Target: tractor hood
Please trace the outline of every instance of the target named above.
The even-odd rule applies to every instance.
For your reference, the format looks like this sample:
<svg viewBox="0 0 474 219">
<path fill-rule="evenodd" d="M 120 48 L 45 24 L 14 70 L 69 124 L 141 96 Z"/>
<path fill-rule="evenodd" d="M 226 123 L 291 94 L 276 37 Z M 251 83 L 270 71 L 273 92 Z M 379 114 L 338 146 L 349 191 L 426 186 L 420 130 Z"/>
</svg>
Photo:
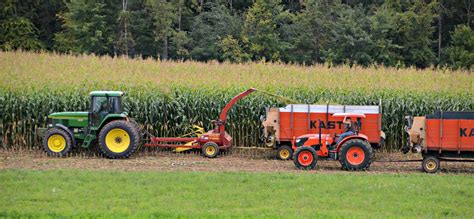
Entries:
<svg viewBox="0 0 474 219">
<path fill-rule="evenodd" d="M 58 113 L 53 113 L 48 116 L 48 118 L 52 119 L 52 125 L 55 125 L 60 124 L 65 126 L 69 128 L 73 127 L 77 127 L 79 128 L 88 126 L 89 122 L 89 113 L 87 112 L 56 112 Z"/>
<path fill-rule="evenodd" d="M 314 138 L 319 139 L 319 134 L 304 134 L 306 135 L 302 135 L 297 138 Z M 321 139 L 327 139 L 325 138 L 332 136 L 329 134 L 321 134 Z"/>
<path fill-rule="evenodd" d="M 49 115 L 48 114 L 48 118 L 57 119 L 87 119 L 88 117 L 88 112 L 56 112 L 58 113 L 53 113 Z"/>
</svg>

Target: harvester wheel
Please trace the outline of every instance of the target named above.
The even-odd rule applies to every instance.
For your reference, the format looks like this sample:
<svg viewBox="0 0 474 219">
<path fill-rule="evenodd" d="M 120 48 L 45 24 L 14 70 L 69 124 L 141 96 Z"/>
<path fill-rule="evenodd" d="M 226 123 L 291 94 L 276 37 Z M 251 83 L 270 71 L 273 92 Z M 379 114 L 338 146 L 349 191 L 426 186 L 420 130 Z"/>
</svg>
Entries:
<svg viewBox="0 0 474 219">
<path fill-rule="evenodd" d="M 440 161 L 437 157 L 433 156 L 427 156 L 423 158 L 422 166 L 424 171 L 428 173 L 435 173 L 439 170 L 440 166 Z"/>
<path fill-rule="evenodd" d="M 291 159 L 293 155 L 293 152 L 290 146 L 285 145 L 280 147 L 279 147 L 277 151 L 278 158 L 281 160 L 287 160 Z"/>
<path fill-rule="evenodd" d="M 69 134 L 64 130 L 57 128 L 50 128 L 45 134 L 43 138 L 43 148 L 47 154 L 47 155 L 51 156 L 62 157 L 66 155 L 71 151 L 72 147 L 72 140 Z"/>
<path fill-rule="evenodd" d="M 139 132 L 134 124 L 128 121 L 122 120 L 116 120 L 111 122 L 110 122 L 103 127 L 99 134 L 99 147 L 101 152 L 107 157 L 113 159 L 118 159 L 127 158 L 131 156 L 138 148 L 140 139 Z"/>
<path fill-rule="evenodd" d="M 367 141 L 360 139 L 351 139 L 344 143 L 341 147 L 339 151 L 339 155 L 338 156 L 343 169 L 353 171 L 365 170 L 369 168 L 373 160 L 373 153 L 372 149 L 370 145 Z"/>
<path fill-rule="evenodd" d="M 293 156 L 293 160 L 295 165 L 298 169 L 307 170 L 314 169 L 317 163 L 318 156 L 314 148 L 306 146 L 301 146 L 303 147 L 299 147 L 294 153 Z"/>
<path fill-rule="evenodd" d="M 215 158 L 219 153 L 219 146 L 214 142 L 206 142 L 202 147 L 202 155 L 208 158 Z"/>
</svg>

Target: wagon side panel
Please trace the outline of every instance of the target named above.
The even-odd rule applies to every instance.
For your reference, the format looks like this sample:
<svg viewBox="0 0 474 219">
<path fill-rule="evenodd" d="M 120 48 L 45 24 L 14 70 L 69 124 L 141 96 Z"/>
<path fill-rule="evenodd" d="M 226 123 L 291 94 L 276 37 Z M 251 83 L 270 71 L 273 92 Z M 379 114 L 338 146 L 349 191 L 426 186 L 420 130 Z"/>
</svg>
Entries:
<svg viewBox="0 0 474 219">
<path fill-rule="evenodd" d="M 426 146 L 428 150 L 455 151 L 474 151 L 474 120 L 452 119 L 426 119 Z"/>
<path fill-rule="evenodd" d="M 467 151 L 474 151 L 474 120 L 472 119 L 470 120 L 460 120 L 459 123 L 459 129 L 457 135 L 458 133 L 459 139 L 459 144 L 460 150 Z"/>
<path fill-rule="evenodd" d="M 429 150 L 438 150 L 440 145 L 440 120 L 438 119 L 426 119 L 426 148 Z"/>
</svg>

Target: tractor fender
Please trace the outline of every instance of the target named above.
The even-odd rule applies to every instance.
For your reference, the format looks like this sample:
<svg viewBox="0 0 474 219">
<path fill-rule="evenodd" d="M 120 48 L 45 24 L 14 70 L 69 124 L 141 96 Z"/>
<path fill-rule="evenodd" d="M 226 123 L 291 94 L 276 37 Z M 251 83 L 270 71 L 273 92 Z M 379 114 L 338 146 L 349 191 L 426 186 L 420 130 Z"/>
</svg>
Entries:
<svg viewBox="0 0 474 219">
<path fill-rule="evenodd" d="M 111 121 L 116 120 L 126 120 L 128 118 L 127 115 L 128 114 L 122 113 L 120 114 L 110 114 L 105 117 L 96 129 L 96 130 L 100 131 L 104 125 L 105 125 Z"/>
<path fill-rule="evenodd" d="M 72 147 L 75 147 L 76 143 L 76 140 L 75 140 L 73 132 L 67 127 L 65 125 L 61 124 L 55 124 L 55 127 L 59 128 L 67 132 L 71 138 L 72 139 L 72 143 L 73 143 Z"/>
<path fill-rule="evenodd" d="M 349 140 L 354 139 L 360 139 L 366 141 L 368 141 L 368 137 L 364 135 L 360 134 L 356 135 L 349 136 L 343 139 L 339 143 L 336 148 L 336 151 L 339 151 L 342 145 Z"/>
</svg>

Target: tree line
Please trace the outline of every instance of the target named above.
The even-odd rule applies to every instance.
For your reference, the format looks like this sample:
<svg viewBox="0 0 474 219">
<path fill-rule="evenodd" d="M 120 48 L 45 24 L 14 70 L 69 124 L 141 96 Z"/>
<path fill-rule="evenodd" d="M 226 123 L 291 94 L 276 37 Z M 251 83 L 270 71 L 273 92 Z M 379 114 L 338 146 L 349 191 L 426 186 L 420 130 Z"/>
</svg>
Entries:
<svg viewBox="0 0 474 219">
<path fill-rule="evenodd" d="M 0 49 L 6 51 L 19 49 L 37 51 L 42 50 L 76 54 L 89 54 L 182 60 L 246 62 L 251 61 L 268 61 L 305 64 L 326 63 L 330 65 L 342 64 L 367 66 L 376 65 L 423 68 L 432 66 L 471 69 L 474 64 L 474 41 L 473 22 L 474 0 L 331 0 L 25 0 L 5 0 L 0 2 Z"/>
</svg>

